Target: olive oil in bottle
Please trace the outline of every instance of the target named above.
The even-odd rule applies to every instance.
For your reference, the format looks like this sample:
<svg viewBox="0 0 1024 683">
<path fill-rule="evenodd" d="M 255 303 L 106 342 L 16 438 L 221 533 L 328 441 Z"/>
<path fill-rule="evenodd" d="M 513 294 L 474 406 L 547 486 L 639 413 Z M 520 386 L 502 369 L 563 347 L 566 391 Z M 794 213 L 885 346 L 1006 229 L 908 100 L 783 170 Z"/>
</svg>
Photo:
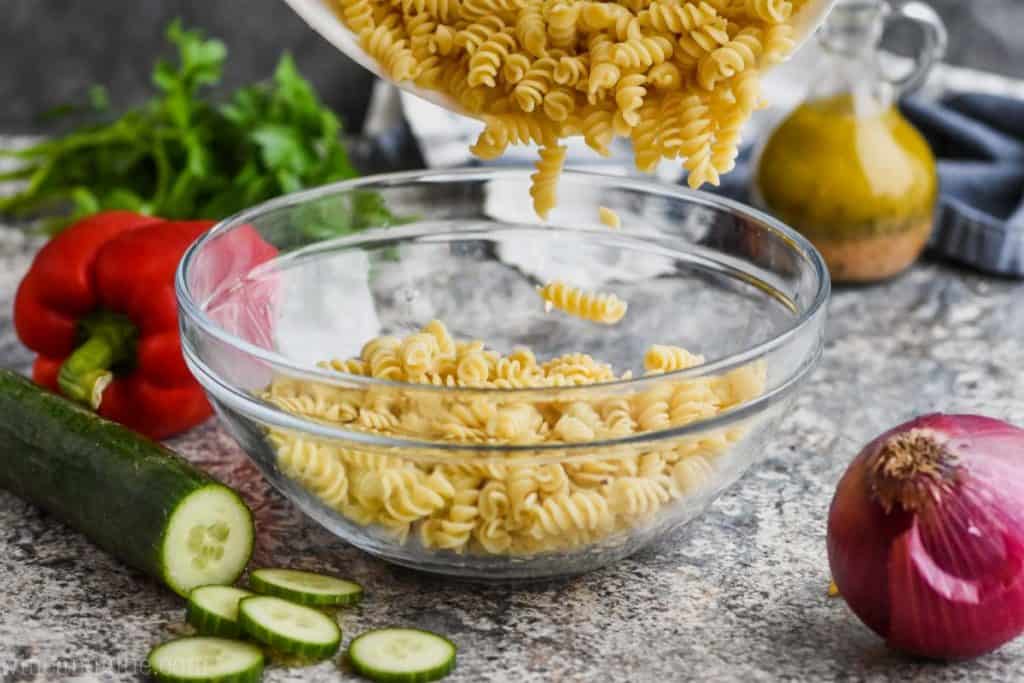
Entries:
<svg viewBox="0 0 1024 683">
<path fill-rule="evenodd" d="M 827 58 L 809 96 L 769 137 L 758 156 L 754 193 L 757 202 L 806 236 L 821 250 L 836 282 L 873 282 L 901 273 L 917 259 L 930 238 L 938 189 L 935 159 L 925 139 L 895 108 L 897 95 L 918 87 L 945 47 L 945 32 L 934 11 L 921 11 L 918 3 L 909 3 L 896 15 L 884 2 L 842 2 L 833 11 L 819 38 Z M 879 43 L 887 20 L 895 18 L 917 22 L 926 36 L 924 50 L 913 73 L 900 81 L 887 79 L 879 64 Z"/>
</svg>

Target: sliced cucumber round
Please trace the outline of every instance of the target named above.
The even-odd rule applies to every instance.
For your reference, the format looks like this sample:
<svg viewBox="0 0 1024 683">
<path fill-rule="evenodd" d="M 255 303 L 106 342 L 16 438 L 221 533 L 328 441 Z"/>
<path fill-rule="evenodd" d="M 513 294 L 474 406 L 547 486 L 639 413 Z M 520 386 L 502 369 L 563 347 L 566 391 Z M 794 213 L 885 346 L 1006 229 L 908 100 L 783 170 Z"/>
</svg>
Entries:
<svg viewBox="0 0 1024 683">
<path fill-rule="evenodd" d="M 241 636 L 241 629 L 238 622 L 238 604 L 241 599 L 253 596 L 251 592 L 234 587 L 213 585 L 200 587 L 192 590 L 189 594 L 186 615 L 187 622 L 195 627 L 200 634 L 235 638 Z"/>
<path fill-rule="evenodd" d="M 250 578 L 250 587 L 258 593 L 280 597 L 302 605 L 327 606 L 347 606 L 357 604 L 362 598 L 363 592 L 360 585 L 348 580 L 298 570 L 265 568 L 252 571 Z"/>
<path fill-rule="evenodd" d="M 360 675 L 382 683 L 424 683 L 441 679 L 454 669 L 456 660 L 456 646 L 448 639 L 427 631 L 408 628 L 386 628 L 367 632 L 354 639 L 349 645 L 348 656 L 354 670 Z"/>
<path fill-rule="evenodd" d="M 334 620 L 319 611 L 272 596 L 257 596 L 242 599 L 239 604 L 239 621 L 244 633 L 276 650 L 306 658 L 319 659 L 330 657 L 338 650 L 342 633 Z"/>
<path fill-rule="evenodd" d="M 168 683 L 200 682 L 205 683 L 255 683 L 261 679 L 264 666 L 264 655 L 258 646 L 238 641 L 212 637 L 187 637 L 170 641 L 153 649 L 148 656 L 149 667 L 156 680 Z"/>
<path fill-rule="evenodd" d="M 251 557 L 254 540 L 254 527 L 251 513 L 237 493 L 222 485 L 214 484 L 196 490 L 183 498 L 171 512 L 161 545 L 164 579 L 171 588 L 186 597 L 191 589 L 203 585 L 229 585 L 237 580 Z"/>
</svg>

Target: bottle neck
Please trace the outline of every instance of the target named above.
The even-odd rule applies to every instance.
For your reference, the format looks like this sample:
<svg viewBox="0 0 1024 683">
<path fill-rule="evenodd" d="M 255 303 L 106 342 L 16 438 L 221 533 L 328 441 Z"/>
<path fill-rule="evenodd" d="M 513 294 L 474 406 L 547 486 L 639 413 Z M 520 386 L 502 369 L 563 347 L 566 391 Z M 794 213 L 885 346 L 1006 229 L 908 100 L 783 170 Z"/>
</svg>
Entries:
<svg viewBox="0 0 1024 683">
<path fill-rule="evenodd" d="M 850 0 L 837 5 L 819 34 L 819 42 L 825 55 L 820 76 L 815 82 L 810 95 L 811 100 L 834 99 L 848 95 L 852 114 L 861 117 L 877 115 L 889 109 L 895 100 L 894 88 L 884 77 L 880 63 L 880 44 L 889 7 L 886 3 L 875 0 Z"/>
</svg>

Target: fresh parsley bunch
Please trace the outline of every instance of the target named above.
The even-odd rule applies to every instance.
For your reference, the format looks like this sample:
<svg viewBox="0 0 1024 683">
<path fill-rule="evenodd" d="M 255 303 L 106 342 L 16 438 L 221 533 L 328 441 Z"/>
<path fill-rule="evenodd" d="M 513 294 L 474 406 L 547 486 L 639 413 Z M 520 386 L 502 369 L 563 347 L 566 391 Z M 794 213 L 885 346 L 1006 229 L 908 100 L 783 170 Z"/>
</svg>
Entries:
<svg viewBox="0 0 1024 683">
<path fill-rule="evenodd" d="M 61 137 L 16 151 L 0 151 L 0 155 L 17 157 L 23 163 L 14 171 L 0 175 L 0 180 L 26 180 L 24 190 L 0 200 L 0 213 L 21 217 L 56 210 L 64 213 L 45 226 L 55 233 L 75 220 L 103 210 L 123 209 L 174 219 L 219 219 L 277 195 L 356 176 L 340 139 L 341 125 L 337 117 L 322 105 L 310 84 L 298 72 L 291 57 L 284 55 L 270 81 L 239 89 L 226 103 L 217 104 L 203 98 L 203 90 L 219 82 L 227 53 L 224 44 L 172 22 L 166 35 L 178 50 L 178 63 L 157 62 L 152 80 L 159 93 L 150 101 L 115 118 L 92 123 Z M 93 110 L 105 108 L 106 98 L 102 90 L 92 91 Z"/>
</svg>

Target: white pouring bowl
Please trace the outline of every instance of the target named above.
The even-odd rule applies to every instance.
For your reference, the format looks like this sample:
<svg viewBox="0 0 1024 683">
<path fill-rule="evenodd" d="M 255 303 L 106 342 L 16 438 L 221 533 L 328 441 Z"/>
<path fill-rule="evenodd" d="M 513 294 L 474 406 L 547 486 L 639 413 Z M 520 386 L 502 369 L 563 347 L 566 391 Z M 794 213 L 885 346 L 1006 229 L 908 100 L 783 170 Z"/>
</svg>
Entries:
<svg viewBox="0 0 1024 683">
<path fill-rule="evenodd" d="M 392 82 L 389 76 L 385 74 L 376 61 L 360 47 L 358 36 L 349 29 L 331 7 L 331 0 L 284 0 L 308 25 L 343 53 L 382 80 Z M 794 22 L 796 50 L 808 39 L 825 20 L 835 0 L 810 0 L 803 7 Z M 417 87 L 411 82 L 393 83 L 401 89 L 451 111 L 466 114 L 459 105 L 442 93 Z"/>
</svg>

